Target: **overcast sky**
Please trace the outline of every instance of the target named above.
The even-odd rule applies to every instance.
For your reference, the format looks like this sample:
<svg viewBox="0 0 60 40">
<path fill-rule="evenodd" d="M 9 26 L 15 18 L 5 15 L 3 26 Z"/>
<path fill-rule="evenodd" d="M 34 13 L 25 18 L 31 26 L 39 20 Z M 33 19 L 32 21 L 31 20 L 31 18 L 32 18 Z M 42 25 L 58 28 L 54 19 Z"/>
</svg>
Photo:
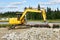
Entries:
<svg viewBox="0 0 60 40">
<path fill-rule="evenodd" d="M 54 9 L 59 8 L 60 10 L 60 0 L 0 0 L 0 12 L 1 12 L 14 11 L 24 11 L 24 7 L 29 7 L 30 6 L 34 8 L 37 8 L 38 4 L 40 4 L 40 6 L 45 8 L 48 7 L 52 8 L 52 10 L 56 10 Z"/>
</svg>

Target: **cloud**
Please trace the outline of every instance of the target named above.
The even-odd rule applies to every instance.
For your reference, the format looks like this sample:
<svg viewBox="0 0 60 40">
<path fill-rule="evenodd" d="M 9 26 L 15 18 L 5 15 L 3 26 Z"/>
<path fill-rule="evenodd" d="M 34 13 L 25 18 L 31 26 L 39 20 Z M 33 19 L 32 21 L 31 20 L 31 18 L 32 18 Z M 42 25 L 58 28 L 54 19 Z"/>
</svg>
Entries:
<svg viewBox="0 0 60 40">
<path fill-rule="evenodd" d="M 6 8 L 19 8 L 16 6 L 6 6 Z"/>
<path fill-rule="evenodd" d="M 49 5 L 60 4 L 60 0 L 52 0 L 54 1 L 51 0 L 47 2 L 39 2 L 39 4 L 44 5 Z"/>
<path fill-rule="evenodd" d="M 5 9 L 5 7 L 1 7 L 0 5 L 0 9 Z"/>
<path fill-rule="evenodd" d="M 18 8 L 18 6 L 15 5 L 19 5 L 26 2 L 26 0 L 23 0 L 22 2 L 11 2 L 11 3 L 8 3 L 9 5 L 6 6 L 0 7 L 0 9 L 5 9 L 5 8 L 14 8 L 15 9 L 15 8 Z M 6 3 L 3 3 L 3 4 L 6 4 Z M 2 4 L 2 3 L 1 4 Z"/>
<path fill-rule="evenodd" d="M 19 5 L 26 2 L 25 0 L 21 2 L 13 2 L 9 4 L 13 5 Z"/>
<path fill-rule="evenodd" d="M 46 6 L 40 5 L 42 6 L 39 7 L 44 8 L 48 7 Z"/>
<path fill-rule="evenodd" d="M 4 6 L 0 7 L 0 10 L 5 9 L 9 9 L 7 8 L 12 9 L 17 9 L 19 7 L 15 6 L 7 5 L 9 6 Z"/>
<path fill-rule="evenodd" d="M 48 4 L 46 5 L 52 4 L 54 3 L 48 2 L 39 2 L 39 4 L 44 5 L 45 5 Z"/>
<path fill-rule="evenodd" d="M 55 2 L 60 2 L 60 0 L 52 0 Z"/>
<path fill-rule="evenodd" d="M 13 2 L 9 4 L 13 5 L 20 5 L 22 3 L 20 2 Z"/>
<path fill-rule="evenodd" d="M 53 0 L 52 3 L 56 4 L 60 4 L 60 0 Z"/>
</svg>

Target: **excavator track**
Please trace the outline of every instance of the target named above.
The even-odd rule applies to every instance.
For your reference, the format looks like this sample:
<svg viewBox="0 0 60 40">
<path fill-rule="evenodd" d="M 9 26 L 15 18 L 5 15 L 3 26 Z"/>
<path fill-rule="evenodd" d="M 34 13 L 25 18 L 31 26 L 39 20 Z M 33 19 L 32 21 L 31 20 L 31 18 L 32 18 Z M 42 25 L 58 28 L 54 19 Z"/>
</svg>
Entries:
<svg viewBox="0 0 60 40">
<path fill-rule="evenodd" d="M 37 24 L 33 25 L 25 25 L 31 27 L 36 27 L 47 28 L 52 28 L 47 24 Z"/>
<path fill-rule="evenodd" d="M 57 24 L 51 24 L 53 25 L 45 24 L 33 24 L 35 25 L 31 24 L 28 24 L 24 25 L 15 25 L 10 27 L 9 30 L 12 29 L 17 29 L 15 28 L 22 29 L 34 27 L 45 28 L 60 28 L 60 26 Z"/>
</svg>

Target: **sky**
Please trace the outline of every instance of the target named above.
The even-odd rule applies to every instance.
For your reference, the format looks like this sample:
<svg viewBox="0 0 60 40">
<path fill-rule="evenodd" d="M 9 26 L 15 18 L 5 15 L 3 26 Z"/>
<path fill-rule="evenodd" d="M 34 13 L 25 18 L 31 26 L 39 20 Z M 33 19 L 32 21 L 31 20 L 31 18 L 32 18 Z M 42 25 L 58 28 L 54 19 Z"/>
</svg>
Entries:
<svg viewBox="0 0 60 40">
<path fill-rule="evenodd" d="M 25 6 L 26 7 L 30 7 L 29 6 L 33 8 L 37 8 L 39 3 L 41 7 L 41 8 L 45 8 L 45 10 L 48 6 L 49 7 L 53 10 L 57 9 L 58 7 L 60 10 L 60 0 L 0 0 L 0 12 L 1 12 L 14 11 L 14 12 L 17 11 L 24 11 Z"/>
</svg>

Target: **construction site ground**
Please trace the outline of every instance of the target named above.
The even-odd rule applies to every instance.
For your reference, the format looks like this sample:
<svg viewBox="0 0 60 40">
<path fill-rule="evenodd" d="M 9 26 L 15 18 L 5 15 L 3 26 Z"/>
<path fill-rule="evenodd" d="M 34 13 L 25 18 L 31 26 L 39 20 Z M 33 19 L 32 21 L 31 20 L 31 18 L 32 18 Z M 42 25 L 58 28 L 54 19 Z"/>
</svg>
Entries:
<svg viewBox="0 0 60 40">
<path fill-rule="evenodd" d="M 23 33 L 29 30 L 33 29 L 35 29 L 31 31 L 33 31 L 37 29 L 40 30 L 37 32 L 42 31 L 40 32 L 44 34 L 43 35 L 41 36 L 48 35 L 47 39 L 45 40 L 50 40 L 48 39 L 53 40 L 59 40 L 60 38 L 60 27 L 59 29 L 55 28 L 56 29 L 48 28 L 34 28 L 22 29 L 17 29 L 9 30 L 6 28 L 0 28 L 0 40 L 4 40 L 2 37 L 7 34 L 9 33 L 16 32 L 18 34 L 19 33 Z M 51 34 L 45 34 L 43 33 L 46 32 Z M 54 32 L 52 33 L 49 32 Z M 53 36 L 51 35 L 53 34 Z M 49 37 L 50 36 L 52 37 Z M 41 39 L 42 39 L 42 38 L 41 37 Z"/>
<path fill-rule="evenodd" d="M 29 33 L 33 34 L 34 36 L 31 35 L 30 36 L 32 36 L 32 38 L 30 37 L 30 39 L 29 38 L 27 39 L 27 38 L 26 39 L 22 39 L 22 40 L 28 40 L 29 39 L 29 40 L 33 40 L 34 39 L 34 40 L 60 40 L 60 28 L 40 28 L 41 27 L 19 28 L 19 29 L 17 28 L 16 29 L 8 30 L 7 28 L 0 28 L 0 40 L 8 40 L 3 38 L 3 36 L 5 36 L 6 34 L 10 34 L 10 33 L 16 32 L 17 33 L 17 35 L 20 33 L 20 35 L 24 36 L 22 38 L 24 38 L 25 36 L 28 36 L 26 34 L 28 34 L 29 35 Z M 40 34 L 40 36 L 39 36 L 40 38 L 37 37 L 35 38 L 36 35 Z M 38 33 L 36 34 L 36 32 Z M 24 34 L 25 33 L 25 35 Z M 32 38 L 34 38 L 32 39 Z M 32 24 L 32 23 L 31 24 Z M 25 32 L 26 32 L 26 33 Z M 12 40 L 12 39 L 11 40 Z"/>
</svg>

